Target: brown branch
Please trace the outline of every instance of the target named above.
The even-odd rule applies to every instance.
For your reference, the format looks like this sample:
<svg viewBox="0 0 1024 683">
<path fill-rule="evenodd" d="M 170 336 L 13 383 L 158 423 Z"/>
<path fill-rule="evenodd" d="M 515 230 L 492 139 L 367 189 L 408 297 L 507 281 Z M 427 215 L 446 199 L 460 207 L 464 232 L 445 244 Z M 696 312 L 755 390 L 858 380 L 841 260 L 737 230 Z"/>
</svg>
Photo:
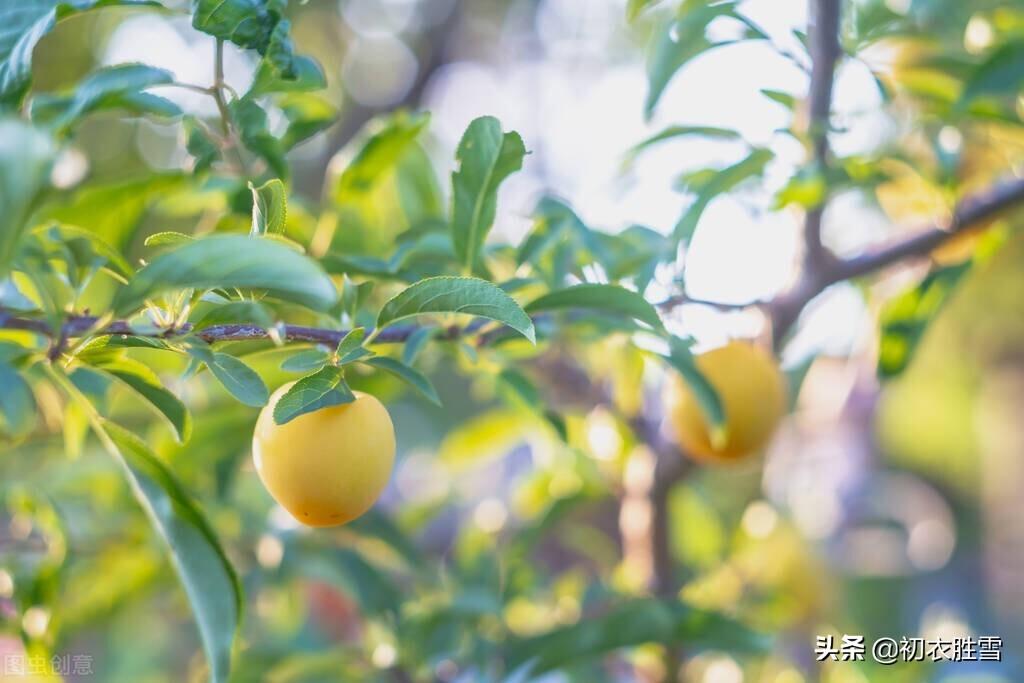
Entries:
<svg viewBox="0 0 1024 683">
<path fill-rule="evenodd" d="M 195 331 L 191 324 L 150 332 L 134 330 L 127 321 L 115 320 L 95 330 L 100 318 L 94 316 L 73 314 L 68 316 L 59 330 L 54 330 L 43 320 L 16 316 L 0 309 L 0 328 L 33 332 L 55 340 L 63 339 L 62 345 L 69 339 L 92 335 L 127 335 L 152 338 L 169 339 L 193 336 L 210 343 L 229 341 L 239 341 L 269 339 L 272 335 L 263 327 L 250 323 L 214 325 Z M 349 331 L 286 324 L 282 326 L 283 337 L 289 341 L 318 343 L 336 345 Z M 389 326 L 374 337 L 374 343 L 402 343 L 421 327 L 414 324 Z M 476 320 L 463 327 L 452 325 L 440 331 L 437 338 L 450 340 L 468 336 L 480 331 L 485 322 Z"/>
<path fill-rule="evenodd" d="M 841 53 L 839 42 L 840 0 L 816 0 L 813 4 L 813 22 L 809 29 L 810 49 L 812 65 L 808 97 L 808 129 L 811 140 L 814 163 L 819 173 L 824 173 L 828 164 L 829 148 L 828 137 L 835 68 Z M 820 204 L 808 210 L 805 218 L 804 237 L 806 251 L 805 256 L 805 268 L 813 274 L 827 265 L 831 257 L 823 245 L 821 237 L 822 220 L 827 200 L 823 200 Z"/>
</svg>

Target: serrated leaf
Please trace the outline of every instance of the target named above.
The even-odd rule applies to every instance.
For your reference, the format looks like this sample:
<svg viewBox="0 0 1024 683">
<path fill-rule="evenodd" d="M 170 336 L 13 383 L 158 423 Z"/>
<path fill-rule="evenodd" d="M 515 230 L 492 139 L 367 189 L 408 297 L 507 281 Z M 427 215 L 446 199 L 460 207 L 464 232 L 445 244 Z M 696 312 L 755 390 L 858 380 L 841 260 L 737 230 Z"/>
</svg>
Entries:
<svg viewBox="0 0 1024 683">
<path fill-rule="evenodd" d="M 277 234 L 283 233 L 287 216 L 287 193 L 284 185 L 280 179 L 272 179 L 257 188 L 250 182 L 248 186 L 252 193 L 253 200 L 252 217 L 250 236 L 260 236 L 268 233 Z"/>
<path fill-rule="evenodd" d="M 282 15 L 288 0 L 193 0 L 192 7 L 193 16 L 192 25 L 195 29 L 233 43 L 244 48 L 254 49 L 263 54 L 268 49 L 274 29 L 282 19 Z"/>
<path fill-rule="evenodd" d="M 18 120 L 0 120 L 0 214 L 3 220 L 3 227 L 0 231 L 0 279 L 6 275 L 17 244 L 33 206 L 42 192 L 48 185 L 50 171 L 56 155 L 55 145 L 48 136 Z M 2 71 L 0 71 L 0 83 L 2 83 Z"/>
<path fill-rule="evenodd" d="M 494 284 L 478 278 L 466 277 L 446 277 L 442 276 L 422 280 L 410 286 L 385 303 L 378 316 L 377 325 L 381 329 L 394 322 L 409 317 L 431 313 L 462 313 L 486 318 L 500 322 L 512 328 L 534 343 L 535 332 L 532 320 L 511 297 Z"/>
<path fill-rule="evenodd" d="M 141 306 L 145 300 L 169 290 L 189 288 L 204 289 L 237 287 L 264 289 L 273 296 L 320 310 L 328 310 L 336 300 L 337 294 L 330 279 L 315 262 L 287 247 L 270 240 L 233 235 L 225 235 L 195 240 L 160 255 L 138 272 L 128 285 L 115 296 L 114 307 L 119 315 L 127 314 Z"/>
<path fill-rule="evenodd" d="M 524 309 L 529 313 L 572 308 L 594 310 L 625 315 L 645 323 L 656 329 L 660 329 L 663 325 L 656 309 L 639 294 L 616 285 L 606 284 L 582 284 L 546 294 L 528 304 Z"/>
<path fill-rule="evenodd" d="M 298 380 L 278 401 L 274 408 L 273 416 L 276 424 L 284 424 L 301 415 L 323 408 L 352 402 L 356 398 L 345 382 L 342 369 L 330 364 L 315 373 Z"/>
<path fill-rule="evenodd" d="M 142 398 L 161 416 L 172 430 L 179 443 L 187 441 L 191 435 L 192 421 L 188 409 L 174 394 L 165 388 L 157 375 L 148 367 L 142 363 L 129 358 L 115 358 L 96 363 L 94 367 L 116 378 Z"/>
<path fill-rule="evenodd" d="M 265 406 L 269 398 L 269 393 L 265 384 L 258 374 L 242 361 L 228 354 L 217 352 L 213 352 L 213 362 L 208 364 L 209 369 L 227 390 L 238 400 L 243 404 L 255 407 Z"/>
<path fill-rule="evenodd" d="M 410 366 L 398 360 L 385 356 L 376 356 L 362 362 L 377 368 L 386 371 L 402 380 L 414 388 L 435 405 L 441 406 L 440 399 L 430 380 L 424 375 Z"/>
<path fill-rule="evenodd" d="M 7 434 L 18 438 L 31 430 L 34 424 L 35 409 L 36 405 L 29 385 L 15 368 L 5 362 L 0 362 L 0 418 L 0 425 Z"/>
<path fill-rule="evenodd" d="M 319 348 L 302 350 L 286 359 L 281 365 L 281 369 L 290 372 L 307 372 L 319 369 L 329 361 L 331 357 L 329 353 Z"/>
<path fill-rule="evenodd" d="M 37 95 L 32 99 L 31 114 L 33 120 L 50 124 L 59 130 L 66 130 L 86 115 L 96 111 L 115 109 L 123 110 L 135 115 L 147 114 L 168 117 L 178 116 L 182 113 L 179 107 L 167 99 L 145 92 L 145 88 L 173 82 L 173 76 L 170 71 L 142 64 L 124 64 L 99 68 L 84 78 L 68 94 L 55 94 Z"/>
<path fill-rule="evenodd" d="M 35 46 L 61 20 L 81 12 L 105 6 L 160 6 L 158 2 L 147 0 L 76 0 L 72 3 L 65 0 L 19 0 L 4 3 L 0 8 L 0 24 L 4 29 L 0 35 L 0 108 L 16 108 L 30 87 L 31 79 L 31 62 Z"/>
<path fill-rule="evenodd" d="M 670 340 L 670 353 L 663 358 L 678 372 L 689 387 L 701 408 L 711 428 L 712 442 L 725 441 L 727 424 L 724 407 L 717 391 L 698 368 L 695 359 L 686 342 L 673 336 Z"/>
<path fill-rule="evenodd" d="M 451 225 L 453 244 L 457 258 L 469 270 L 476 266 L 485 241 L 495 219 L 498 189 L 502 181 L 513 173 L 521 169 L 526 150 L 521 137 L 515 132 L 503 133 L 500 122 L 495 117 L 480 117 L 471 122 L 461 140 L 456 153 L 458 168 L 452 175 L 452 210 Z"/>
</svg>

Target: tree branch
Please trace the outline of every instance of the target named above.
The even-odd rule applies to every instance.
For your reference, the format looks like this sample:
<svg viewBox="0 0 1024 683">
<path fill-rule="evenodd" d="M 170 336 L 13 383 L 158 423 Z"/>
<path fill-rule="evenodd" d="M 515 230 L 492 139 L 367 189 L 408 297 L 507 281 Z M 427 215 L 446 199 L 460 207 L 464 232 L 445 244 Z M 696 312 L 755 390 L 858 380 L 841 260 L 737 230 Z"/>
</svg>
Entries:
<svg viewBox="0 0 1024 683">
<path fill-rule="evenodd" d="M 841 53 L 839 42 L 840 0 L 814 0 L 812 23 L 809 29 L 810 49 L 812 65 L 808 97 L 808 130 L 812 145 L 813 161 L 819 173 L 824 173 L 828 165 L 829 148 L 828 137 L 835 68 Z M 812 276 L 827 265 L 831 257 L 822 244 L 821 236 L 822 220 L 827 199 L 823 199 L 820 204 L 808 210 L 805 219 L 804 235 L 805 247 L 805 267 Z"/>
<path fill-rule="evenodd" d="M 0 328 L 33 332 L 56 340 L 78 338 L 89 335 L 121 335 L 165 339 L 179 338 L 191 335 L 210 343 L 228 341 L 240 341 L 266 339 L 272 338 L 267 330 L 255 324 L 248 323 L 213 325 L 194 332 L 191 324 L 150 332 L 134 330 L 127 321 L 117 320 L 95 329 L 100 320 L 97 316 L 73 314 L 67 317 L 60 329 L 55 331 L 43 320 L 16 316 L 0 309 Z M 335 346 L 349 331 L 286 324 L 282 326 L 282 336 L 289 341 L 319 343 Z M 402 343 L 421 327 L 414 324 L 390 326 L 380 332 L 373 340 L 377 343 Z M 476 320 L 465 326 L 450 326 L 439 331 L 438 338 L 450 340 L 468 336 L 479 331 L 486 323 L 480 320 Z"/>
</svg>

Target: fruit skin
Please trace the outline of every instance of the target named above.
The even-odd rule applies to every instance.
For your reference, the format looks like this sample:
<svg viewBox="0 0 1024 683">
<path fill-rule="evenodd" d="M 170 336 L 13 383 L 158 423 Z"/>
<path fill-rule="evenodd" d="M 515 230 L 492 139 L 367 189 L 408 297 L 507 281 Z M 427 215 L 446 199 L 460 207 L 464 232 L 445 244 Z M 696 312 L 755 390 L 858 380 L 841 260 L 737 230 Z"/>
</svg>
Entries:
<svg viewBox="0 0 1024 683">
<path fill-rule="evenodd" d="M 353 402 L 321 409 L 301 415 L 281 426 L 273 421 L 273 408 L 294 382 L 277 389 L 259 415 L 253 438 L 253 458 L 258 475 L 273 498 L 302 524 L 313 527 L 324 527 L 344 524 L 362 515 L 374 504 L 387 484 L 392 471 L 395 452 L 394 428 L 386 408 L 373 396 L 357 391 Z"/>
<path fill-rule="evenodd" d="M 720 463 L 737 461 L 760 451 L 769 441 L 786 410 L 786 383 L 773 358 L 763 350 L 747 342 L 733 341 L 726 345 L 698 355 L 695 360 L 697 367 L 717 391 L 724 408 L 727 432 L 724 443 L 713 443 L 711 428 L 695 396 L 680 376 L 675 375 L 670 382 L 667 399 L 667 414 L 674 436 L 690 457 L 707 462 Z"/>
</svg>

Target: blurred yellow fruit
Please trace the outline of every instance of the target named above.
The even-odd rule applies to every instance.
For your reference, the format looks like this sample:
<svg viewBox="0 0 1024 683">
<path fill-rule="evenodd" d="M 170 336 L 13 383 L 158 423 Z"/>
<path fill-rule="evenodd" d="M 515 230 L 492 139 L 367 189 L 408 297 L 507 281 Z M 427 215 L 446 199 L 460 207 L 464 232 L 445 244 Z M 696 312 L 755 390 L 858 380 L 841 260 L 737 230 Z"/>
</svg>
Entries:
<svg viewBox="0 0 1024 683">
<path fill-rule="evenodd" d="M 667 399 L 668 417 L 674 436 L 687 453 L 696 459 L 711 462 L 733 462 L 758 452 L 768 443 L 786 409 L 786 391 L 784 379 L 773 358 L 763 350 L 747 342 L 734 341 L 696 357 L 696 365 L 718 393 L 724 408 L 727 432 L 723 440 L 712 438 L 712 429 L 691 389 L 677 374 L 670 383 Z"/>
<path fill-rule="evenodd" d="M 253 437 L 253 457 L 257 471 L 264 485 L 276 501 L 298 521 L 308 526 L 321 527 L 343 524 L 364 514 L 379 497 L 390 478 L 395 454 L 394 428 L 386 408 L 373 396 L 357 391 L 355 401 L 306 413 L 282 425 L 276 424 L 273 419 L 274 407 L 293 382 L 278 388 L 260 414 Z"/>
</svg>

